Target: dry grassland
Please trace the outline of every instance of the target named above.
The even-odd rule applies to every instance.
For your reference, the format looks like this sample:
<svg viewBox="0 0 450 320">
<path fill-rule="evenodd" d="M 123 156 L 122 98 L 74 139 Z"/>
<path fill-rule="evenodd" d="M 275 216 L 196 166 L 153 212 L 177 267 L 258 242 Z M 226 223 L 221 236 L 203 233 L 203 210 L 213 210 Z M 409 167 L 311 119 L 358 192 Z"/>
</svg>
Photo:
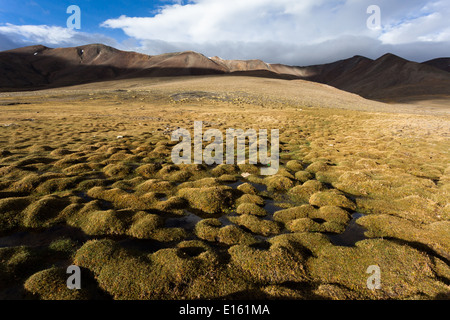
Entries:
<svg viewBox="0 0 450 320">
<path fill-rule="evenodd" d="M 432 299 L 450 297 L 450 139 L 449 110 L 445 103 L 398 105 L 378 103 L 323 85 L 306 82 L 224 76 L 189 78 L 143 79 L 99 83 L 54 90 L 0 94 L 0 297 L 5 298 L 80 299 L 213 299 L 217 298 L 370 299 Z M 255 165 L 173 165 L 169 156 L 175 143 L 170 141 L 171 132 L 180 127 L 192 130 L 195 121 L 203 121 L 205 129 L 280 129 L 281 167 L 276 176 L 261 177 Z M 356 212 L 363 215 L 355 224 L 365 230 L 365 238 L 345 247 L 331 240 L 345 232 Z M 83 289 L 72 291 L 66 288 L 66 267 L 72 263 L 83 268 Z M 381 290 L 366 289 L 367 267 L 378 264 L 382 273 Z"/>
</svg>

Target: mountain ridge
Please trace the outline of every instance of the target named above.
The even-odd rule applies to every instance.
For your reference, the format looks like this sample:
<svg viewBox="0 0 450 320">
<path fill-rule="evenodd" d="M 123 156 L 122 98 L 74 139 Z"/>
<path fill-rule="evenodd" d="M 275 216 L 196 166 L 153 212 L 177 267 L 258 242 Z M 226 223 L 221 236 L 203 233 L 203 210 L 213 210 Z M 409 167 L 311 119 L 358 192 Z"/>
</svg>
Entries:
<svg viewBox="0 0 450 320">
<path fill-rule="evenodd" d="M 281 64 L 270 64 L 258 59 L 248 60 L 227 60 L 217 57 L 208 58 L 202 54 L 192 51 L 169 53 L 153 56 L 130 51 L 124 51 L 101 44 L 90 44 L 84 46 L 61 48 L 51 48 L 41 45 L 29 46 L 0 52 L 0 91 L 25 90 L 32 90 L 65 86 L 101 81 L 145 77 L 164 77 L 206 75 L 231 75 L 306 80 L 325 84 L 375 100 L 390 100 L 403 99 L 409 96 L 446 96 L 450 97 L 450 72 L 449 68 L 450 58 L 439 58 L 421 63 L 413 62 L 388 53 L 375 60 L 359 55 L 325 64 L 306 66 L 292 66 Z"/>
</svg>

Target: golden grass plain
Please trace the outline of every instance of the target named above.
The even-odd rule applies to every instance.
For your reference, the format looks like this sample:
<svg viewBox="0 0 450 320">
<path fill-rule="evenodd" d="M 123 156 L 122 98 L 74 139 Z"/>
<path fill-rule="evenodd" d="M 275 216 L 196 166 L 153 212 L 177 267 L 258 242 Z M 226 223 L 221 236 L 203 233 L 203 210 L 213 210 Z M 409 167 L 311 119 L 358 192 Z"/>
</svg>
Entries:
<svg viewBox="0 0 450 320">
<path fill-rule="evenodd" d="M 328 86 L 304 81 L 225 76 L 207 76 L 113 81 L 40 91 L 0 94 L 0 297 L 55 299 L 365 299 L 446 299 L 450 292 L 450 133 L 448 100 L 435 100 L 430 104 L 387 104 L 364 99 Z M 205 129 L 280 129 L 281 169 L 275 177 L 261 177 L 255 165 L 174 165 L 170 159 L 172 131 L 180 127 L 192 130 L 195 121 L 203 121 Z M 365 238 L 352 246 L 340 246 L 332 243 L 327 235 L 343 233 L 355 211 L 365 215 L 356 222 L 366 229 Z M 82 290 L 67 290 L 65 268 L 72 263 L 81 266 L 84 276 Z M 368 290 L 366 268 L 377 264 L 382 271 L 381 290 Z"/>
</svg>

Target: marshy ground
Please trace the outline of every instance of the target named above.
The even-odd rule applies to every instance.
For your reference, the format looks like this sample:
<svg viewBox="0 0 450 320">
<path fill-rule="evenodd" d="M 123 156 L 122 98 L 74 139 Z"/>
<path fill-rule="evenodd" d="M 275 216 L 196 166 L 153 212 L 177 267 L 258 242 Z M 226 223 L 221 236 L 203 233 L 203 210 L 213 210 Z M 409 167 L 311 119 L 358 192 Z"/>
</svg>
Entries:
<svg viewBox="0 0 450 320">
<path fill-rule="evenodd" d="M 82 299 L 449 299 L 450 289 L 450 137 L 448 109 L 440 104 L 393 105 L 374 102 L 322 85 L 307 82 L 235 77 L 199 77 L 116 81 L 46 91 L 0 94 L 0 298 Z M 192 130 L 195 121 L 203 121 L 204 129 L 280 129 L 281 168 L 276 176 L 260 177 L 260 167 L 253 165 L 173 165 L 170 155 L 175 142 L 170 141 L 171 132 L 180 127 Z M 82 268 L 82 290 L 68 290 L 66 268 L 74 263 Z M 368 290 L 366 269 L 377 264 L 381 271 L 381 290 Z"/>
</svg>

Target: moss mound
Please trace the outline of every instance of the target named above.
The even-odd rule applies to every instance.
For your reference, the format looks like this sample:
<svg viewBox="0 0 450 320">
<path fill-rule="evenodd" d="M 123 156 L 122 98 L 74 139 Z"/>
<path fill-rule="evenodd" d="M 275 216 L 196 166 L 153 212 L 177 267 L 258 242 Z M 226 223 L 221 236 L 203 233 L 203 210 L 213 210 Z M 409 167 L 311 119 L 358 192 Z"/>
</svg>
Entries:
<svg viewBox="0 0 450 320">
<path fill-rule="evenodd" d="M 339 285 L 331 284 L 320 284 L 314 292 L 314 294 L 319 296 L 323 299 L 332 300 L 362 300 L 367 299 L 367 296 L 361 293 L 353 291 L 347 288 L 343 287 Z"/>
<path fill-rule="evenodd" d="M 411 247 L 384 240 L 365 240 L 359 242 L 352 248 L 329 245 L 322 246 L 318 257 L 308 261 L 309 269 L 312 276 L 320 282 L 336 284 L 362 294 L 368 299 L 406 299 L 410 297 L 424 296 L 429 298 L 433 298 L 449 290 L 449 286 L 441 282 L 436 276 L 433 270 L 435 268 L 433 263 L 427 255 Z M 370 275 L 366 273 L 367 268 L 373 265 L 378 265 L 381 271 L 381 290 L 367 290 L 367 280 Z"/>
<path fill-rule="evenodd" d="M 49 153 L 51 154 L 49 155 L 56 157 L 61 157 L 73 153 L 69 150 L 64 148 L 57 148 Z"/>
<path fill-rule="evenodd" d="M 267 214 L 266 210 L 265 210 L 256 204 L 252 203 L 242 203 L 237 207 L 236 212 L 241 215 L 244 214 L 248 214 L 257 216 L 262 217 L 266 216 Z"/>
<path fill-rule="evenodd" d="M 0 199 L 0 233 L 8 231 L 18 226 L 21 222 L 22 216 L 21 214 L 22 210 L 26 208 L 31 202 L 31 198 L 27 197 L 16 197 L 12 198 L 8 198 Z"/>
<path fill-rule="evenodd" d="M 358 198 L 357 201 L 358 208 L 364 213 L 375 214 L 388 214 L 397 216 L 406 219 L 426 224 L 439 221 L 439 211 L 443 209 L 434 201 L 417 196 L 412 195 L 404 198 L 387 200 L 366 198 Z"/>
<path fill-rule="evenodd" d="M 265 178 L 264 178 L 258 175 L 252 174 L 246 177 L 246 179 L 250 182 L 254 184 L 257 184 L 264 185 L 266 188 L 265 183 Z"/>
<path fill-rule="evenodd" d="M 238 245 L 236 244 L 250 245 L 258 242 L 252 235 L 238 227 L 233 225 L 229 225 L 222 228 L 218 231 L 217 237 L 218 241 L 227 245 Z"/>
<path fill-rule="evenodd" d="M 293 180 L 294 178 L 295 180 L 295 177 L 290 171 L 285 168 L 279 168 L 278 172 L 277 173 L 278 176 L 282 176 Z"/>
<path fill-rule="evenodd" d="M 237 181 L 238 180 L 236 176 L 237 175 L 225 174 L 218 177 L 218 181 L 222 182 L 223 183 L 232 183 Z"/>
<path fill-rule="evenodd" d="M 221 222 L 217 219 L 203 219 L 196 224 L 195 231 L 196 236 L 201 239 L 211 242 L 218 242 L 223 243 L 227 245 L 244 244 L 253 244 L 258 241 L 249 233 L 234 225 L 230 225 L 223 227 Z"/>
<path fill-rule="evenodd" d="M 334 221 L 327 221 L 321 222 L 323 221 L 317 222 L 316 220 L 308 218 L 298 218 L 300 219 L 293 220 L 286 223 L 286 227 L 289 231 L 294 232 L 318 232 L 337 233 L 341 233 L 345 231 L 346 224 L 339 223 Z"/>
<path fill-rule="evenodd" d="M 261 290 L 266 294 L 273 300 L 307 300 L 311 298 L 307 289 L 300 290 L 291 288 L 287 285 L 288 286 L 278 285 L 268 285 Z"/>
<path fill-rule="evenodd" d="M 17 283 L 18 279 L 25 277 L 31 273 L 36 272 L 42 264 L 45 257 L 41 252 L 39 253 L 28 247 L 20 246 L 18 247 L 14 247 L 0 248 L 0 283 L 5 287 Z"/>
<path fill-rule="evenodd" d="M 61 256 L 67 257 L 68 258 L 75 254 L 77 247 L 78 246 L 76 242 L 69 238 L 62 238 L 53 241 L 49 244 L 48 249 L 52 252 L 54 252 Z"/>
<path fill-rule="evenodd" d="M 297 171 L 295 174 L 295 179 L 303 183 L 304 183 L 309 180 L 312 180 L 314 177 L 310 172 L 306 171 Z"/>
<path fill-rule="evenodd" d="M 294 186 L 294 184 L 291 179 L 287 177 L 279 175 L 273 175 L 275 176 L 270 176 L 264 179 L 264 183 L 266 184 L 269 191 L 285 192 Z"/>
<path fill-rule="evenodd" d="M 254 297 L 253 292 L 258 292 L 258 285 L 248 281 L 248 280 L 239 268 L 233 265 L 229 266 L 215 268 L 212 272 L 199 275 L 190 285 L 188 292 L 188 296 L 194 299 L 215 299 L 219 298 L 224 299 L 235 299 L 250 298 Z"/>
<path fill-rule="evenodd" d="M 29 193 L 33 192 L 38 185 L 50 179 L 60 178 L 64 178 L 65 176 L 61 174 L 56 174 L 50 173 L 48 174 L 44 174 L 40 175 L 36 174 L 29 174 L 24 177 L 18 181 L 14 182 L 10 188 L 13 191 L 21 192 L 25 192 Z"/>
<path fill-rule="evenodd" d="M 326 161 L 319 160 L 321 161 L 316 161 L 310 164 L 305 170 L 309 172 L 314 173 L 321 171 L 326 171 L 330 169 L 331 168 L 330 164 Z"/>
<path fill-rule="evenodd" d="M 76 177 L 67 177 L 65 178 L 61 178 L 51 179 L 44 182 L 35 188 L 36 192 L 43 194 L 51 194 L 51 193 L 63 191 L 68 190 L 74 188 L 81 179 L 82 178 Z"/>
<path fill-rule="evenodd" d="M 179 170 L 181 171 L 176 171 L 166 175 L 159 175 L 163 178 L 170 181 L 177 182 L 184 182 L 188 180 L 192 177 L 192 174 L 190 172 Z"/>
<path fill-rule="evenodd" d="M 257 217 L 252 215 L 245 214 L 237 217 L 230 217 L 228 218 L 231 222 L 239 225 L 244 227 L 248 229 L 253 233 L 258 234 L 265 236 L 269 236 L 279 234 L 282 229 L 279 223 L 273 221 L 267 220 L 263 220 Z"/>
<path fill-rule="evenodd" d="M 211 174 L 217 177 L 219 177 L 225 174 L 229 174 L 233 175 L 238 173 L 239 171 L 239 167 L 235 165 L 227 164 L 221 164 L 211 170 Z"/>
<path fill-rule="evenodd" d="M 34 274 L 26 280 L 24 286 L 26 290 L 43 300 L 85 300 L 98 299 L 103 297 L 100 290 L 97 287 L 93 279 L 88 276 L 85 276 L 86 272 L 81 272 L 81 290 L 69 290 L 66 283 L 69 276 L 64 268 L 58 268 L 54 267 L 52 268 L 40 271 Z"/>
<path fill-rule="evenodd" d="M 132 173 L 134 169 L 130 166 L 122 163 L 113 163 L 115 164 L 110 164 L 103 168 L 103 172 L 109 177 L 115 178 L 118 179 L 122 179 L 126 177 Z"/>
<path fill-rule="evenodd" d="M 72 225 L 79 227 L 88 235 L 121 235 L 126 233 L 127 227 L 126 223 L 120 219 L 120 213 L 114 210 L 109 210 L 105 211 L 94 211 L 82 216 L 80 214 L 79 219 L 72 220 Z"/>
<path fill-rule="evenodd" d="M 94 166 L 84 163 L 79 163 L 81 164 L 76 164 L 62 170 L 64 174 L 69 175 L 73 175 L 91 172 L 96 170 L 95 169 Z"/>
<path fill-rule="evenodd" d="M 249 194 L 244 194 L 236 200 L 236 205 L 240 206 L 238 205 L 249 203 L 254 204 L 259 206 L 263 206 L 265 202 L 263 198 L 257 195 Z"/>
<path fill-rule="evenodd" d="M 325 246 L 333 246 L 327 236 L 321 233 L 315 233 L 306 232 L 302 233 L 287 233 L 275 236 L 268 240 L 272 243 L 293 243 L 297 245 L 303 253 L 305 257 L 310 256 L 318 256 Z"/>
<path fill-rule="evenodd" d="M 140 193 L 155 192 L 167 193 L 171 192 L 173 188 L 175 188 L 176 185 L 172 182 L 159 180 L 157 179 L 152 179 L 144 182 L 136 187 L 136 191 Z"/>
<path fill-rule="evenodd" d="M 318 210 L 313 207 L 309 205 L 301 205 L 303 206 L 294 207 L 282 210 L 275 212 L 273 218 L 274 220 L 282 223 L 286 223 L 293 220 L 301 218 L 305 218 L 310 216 L 316 212 Z"/>
<path fill-rule="evenodd" d="M 157 176 L 164 179 L 164 178 L 173 173 L 181 171 L 179 170 L 181 169 L 177 166 L 172 164 L 164 164 L 161 169 L 157 172 Z"/>
<path fill-rule="evenodd" d="M 23 212 L 23 220 L 22 222 L 25 227 L 38 228 L 38 227 L 47 226 L 55 222 L 59 214 L 70 203 L 65 199 L 61 198 L 57 196 L 49 195 L 51 196 L 46 196 L 36 201 L 31 203 Z"/>
<path fill-rule="evenodd" d="M 188 207 L 188 202 L 184 199 L 180 197 L 175 196 L 163 201 L 161 201 L 154 204 L 154 208 L 161 211 L 166 212 L 170 212 L 176 214 L 183 214 L 183 209 L 187 207 Z"/>
<path fill-rule="evenodd" d="M 125 190 L 130 192 L 139 184 L 143 181 L 141 177 L 135 177 L 137 178 L 126 180 L 120 180 L 113 183 L 110 187 L 116 189 L 120 189 Z M 137 180 L 138 178 L 139 180 L 139 181 Z"/>
<path fill-rule="evenodd" d="M 237 245 L 230 248 L 228 251 L 231 256 L 232 263 L 238 267 L 251 281 L 264 284 L 274 284 L 292 281 L 293 282 L 299 282 L 305 280 L 306 276 L 303 257 L 298 252 L 298 250 L 292 250 L 282 245 L 271 245 L 268 250 L 263 250 L 245 245 Z"/>
<path fill-rule="evenodd" d="M 348 212 L 338 207 L 327 206 L 317 209 L 310 205 L 304 205 L 300 206 L 278 211 L 274 213 L 274 220 L 283 223 L 290 232 L 318 232 L 341 233 L 346 230 L 345 228 L 350 219 L 350 216 Z"/>
<path fill-rule="evenodd" d="M 329 191 L 325 191 L 323 192 L 318 192 L 314 194 L 310 197 L 309 202 L 311 205 L 319 207 L 328 206 L 334 206 L 344 208 L 355 211 L 356 207 L 355 203 L 350 200 L 344 195 L 337 192 Z"/>
<path fill-rule="evenodd" d="M 152 204 L 158 200 L 155 193 L 151 192 L 143 194 L 129 193 L 121 189 L 116 188 L 112 189 L 106 189 L 102 187 L 95 187 L 87 191 L 88 196 L 93 198 L 100 199 L 114 203 L 118 208 L 127 209 L 144 210 L 148 210 L 152 208 Z"/>
<path fill-rule="evenodd" d="M 304 168 L 303 164 L 300 161 L 296 160 L 291 160 L 286 163 L 286 168 L 294 172 L 297 172 L 303 170 Z"/>
<path fill-rule="evenodd" d="M 216 241 L 220 228 L 222 224 L 219 220 L 214 218 L 209 218 L 211 219 L 204 219 L 198 222 L 195 227 L 195 233 L 200 239 L 212 242 Z"/>
<path fill-rule="evenodd" d="M 178 193 L 179 196 L 187 200 L 192 208 L 200 210 L 206 213 L 214 214 L 221 213 L 224 211 L 229 209 L 233 204 L 234 195 L 233 194 L 232 188 L 224 186 L 218 186 L 220 187 L 196 188 L 184 188 L 179 190 Z"/>
<path fill-rule="evenodd" d="M 238 190 L 246 194 L 255 195 L 257 195 L 258 192 L 257 192 L 256 188 L 252 185 L 248 183 L 243 183 L 237 187 Z"/>
<path fill-rule="evenodd" d="M 290 195 L 290 196 L 294 201 L 308 203 L 310 198 L 314 193 L 325 190 L 326 189 L 324 185 L 320 182 L 316 180 L 309 180 L 302 185 L 300 186 L 296 186 L 289 190 L 288 194 Z"/>
<path fill-rule="evenodd" d="M 207 170 L 207 166 L 203 164 L 181 164 L 177 166 L 182 170 L 190 173 L 195 176 L 198 176 L 204 174 Z"/>
<path fill-rule="evenodd" d="M 133 255 L 118 246 L 112 240 L 88 241 L 75 255 L 75 263 L 89 269 L 94 273 L 101 288 L 112 295 L 113 299 L 145 299 L 152 300 L 190 299 L 194 298 L 190 286 L 193 281 L 214 272 L 218 263 L 218 257 L 210 250 L 201 251 L 198 255 L 180 248 L 164 249 L 148 255 Z"/>
<path fill-rule="evenodd" d="M 218 179 L 216 178 L 204 178 L 194 181 L 190 181 L 182 183 L 178 186 L 179 189 L 188 188 L 204 188 L 220 186 L 221 185 Z"/>
<path fill-rule="evenodd" d="M 450 221 L 440 221 L 424 225 L 412 222 L 408 220 L 389 215 L 369 215 L 358 219 L 358 223 L 369 230 L 365 233 L 370 237 L 383 237 L 394 238 L 412 242 L 424 244 L 437 253 L 450 260 Z"/>
<path fill-rule="evenodd" d="M 109 181 L 104 179 L 88 179 L 90 180 L 85 180 L 80 182 L 77 187 L 78 190 L 87 191 L 92 188 L 97 187 L 106 187 L 109 183 Z"/>
<path fill-rule="evenodd" d="M 157 229 L 151 234 L 150 239 L 152 239 L 161 242 L 178 242 L 183 240 L 187 238 L 188 237 L 188 233 L 185 229 L 181 228 L 159 228 L 161 229 Z"/>
<path fill-rule="evenodd" d="M 339 207 L 333 206 L 325 206 L 323 207 L 322 207 L 318 210 L 313 211 L 308 215 L 312 219 L 322 219 L 328 222 L 334 222 L 342 224 L 346 224 L 350 221 L 351 217 L 349 213 L 345 210 Z"/>
<path fill-rule="evenodd" d="M 197 255 L 204 251 L 211 250 L 211 248 L 208 244 L 203 241 L 199 240 L 186 240 L 188 241 L 183 241 L 177 244 L 177 248 L 184 249 L 185 253 L 191 251 L 188 249 L 192 249 L 192 253 L 191 254 L 192 256 Z"/>
<path fill-rule="evenodd" d="M 153 178 L 158 171 L 162 168 L 160 164 L 144 164 L 146 165 L 142 165 L 136 169 L 136 173 L 148 179 Z"/>
</svg>

